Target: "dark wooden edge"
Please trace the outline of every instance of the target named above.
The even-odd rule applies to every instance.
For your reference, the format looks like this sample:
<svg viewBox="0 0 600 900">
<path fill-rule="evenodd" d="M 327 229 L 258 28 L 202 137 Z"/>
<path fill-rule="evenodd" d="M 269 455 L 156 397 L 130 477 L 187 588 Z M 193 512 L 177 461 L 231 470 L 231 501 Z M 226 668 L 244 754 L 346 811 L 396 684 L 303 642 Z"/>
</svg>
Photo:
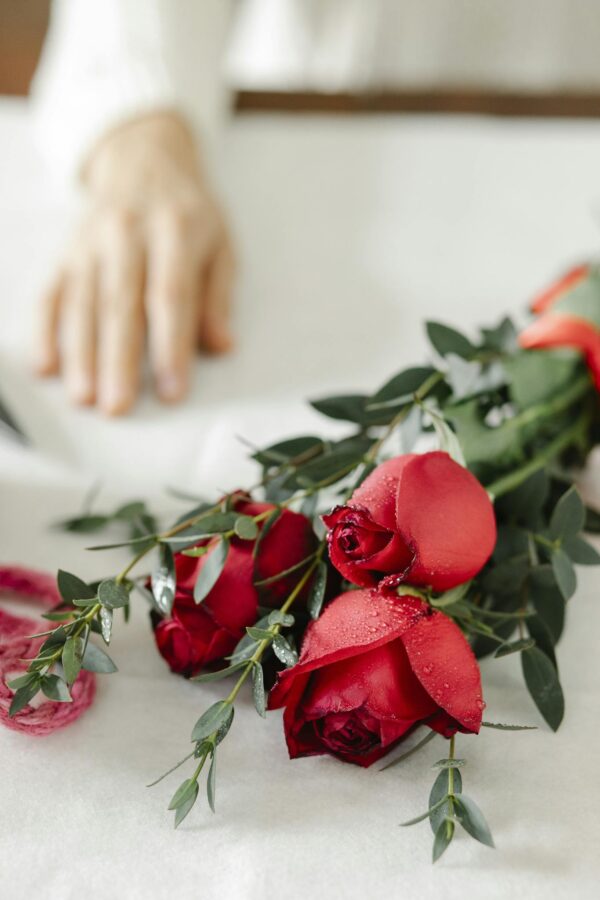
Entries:
<svg viewBox="0 0 600 900">
<path fill-rule="evenodd" d="M 496 91 L 469 89 L 433 90 L 394 90 L 361 94 L 341 93 L 254 91 L 237 92 L 235 108 L 238 113 L 273 112 L 335 114 L 435 113 L 458 114 L 479 114 L 512 117 L 553 117 L 594 118 L 600 116 L 600 92 L 569 92 L 543 93 Z"/>
</svg>

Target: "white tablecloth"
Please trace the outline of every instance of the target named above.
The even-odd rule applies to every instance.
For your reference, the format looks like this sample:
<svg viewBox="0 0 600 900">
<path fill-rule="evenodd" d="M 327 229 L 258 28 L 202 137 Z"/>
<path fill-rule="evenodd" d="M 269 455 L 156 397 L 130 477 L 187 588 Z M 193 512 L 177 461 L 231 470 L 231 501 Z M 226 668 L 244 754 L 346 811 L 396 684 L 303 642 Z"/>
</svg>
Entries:
<svg viewBox="0 0 600 900">
<path fill-rule="evenodd" d="M 24 451 L 0 439 L 0 558 L 55 570 L 60 565 L 91 577 L 103 574 L 120 561 L 84 552 L 85 540 L 48 529 L 54 519 L 76 512 L 86 487 L 99 477 L 113 496 L 152 495 L 165 507 L 165 485 L 206 491 L 247 481 L 250 470 L 235 434 L 260 442 L 317 423 L 301 404 L 303 397 L 340 389 L 369 389 L 400 366 L 424 357 L 423 318 L 440 318 L 468 328 L 519 306 L 556 268 L 594 252 L 598 239 L 595 209 L 600 190 L 600 125 L 421 118 L 353 119 L 245 119 L 234 124 L 221 171 L 244 259 L 237 320 L 241 351 L 231 360 L 199 361 L 191 400 L 178 409 L 163 409 L 147 396 L 131 418 L 108 423 L 92 411 L 68 410 L 58 384 L 38 384 L 27 373 L 25 352 L 34 302 L 68 226 L 71 213 L 51 196 L 28 139 L 25 106 L 4 100 L 0 106 L 0 384 L 34 444 Z M 221 685 L 199 687 L 169 674 L 153 647 L 145 608 L 137 607 L 130 626 L 118 628 L 111 651 L 121 671 L 100 681 L 97 701 L 74 726 L 43 740 L 0 729 L 0 897 L 94 898 L 236 898 L 329 896 L 347 898 L 594 897 L 600 880 L 597 763 L 600 610 L 596 574 L 582 571 L 559 656 L 568 712 L 558 736 L 546 729 L 514 735 L 486 730 L 478 739 L 459 737 L 458 752 L 468 758 L 464 785 L 488 816 L 498 849 L 493 852 L 460 835 L 441 863 L 430 867 L 430 828 L 399 829 L 398 823 L 423 810 L 434 773 L 427 767 L 445 751 L 441 739 L 391 772 L 364 771 L 324 758 L 288 762 L 278 713 L 262 722 L 245 696 L 240 700 L 232 733 L 220 749 L 216 816 L 201 801 L 177 833 L 165 808 L 179 776 L 149 791 L 144 785 L 186 752 L 188 735 L 200 711 L 220 696 Z M 542 724 L 523 687 L 518 661 L 510 657 L 484 664 L 489 720 Z"/>
</svg>

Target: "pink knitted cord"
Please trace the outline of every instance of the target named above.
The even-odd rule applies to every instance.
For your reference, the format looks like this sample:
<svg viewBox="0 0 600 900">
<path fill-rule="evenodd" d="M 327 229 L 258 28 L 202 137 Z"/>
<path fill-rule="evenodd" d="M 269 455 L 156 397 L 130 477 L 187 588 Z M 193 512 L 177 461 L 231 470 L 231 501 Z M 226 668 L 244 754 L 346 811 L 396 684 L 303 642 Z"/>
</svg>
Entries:
<svg viewBox="0 0 600 900">
<path fill-rule="evenodd" d="M 47 700 L 36 707 L 28 705 L 10 719 L 8 712 L 14 692 L 6 685 L 6 680 L 17 672 L 26 670 L 27 664 L 22 658 L 34 656 L 44 639 L 29 639 L 30 634 L 49 629 L 46 620 L 39 621 L 26 617 L 20 617 L 0 609 L 0 722 L 9 728 L 37 736 L 44 736 L 75 721 L 91 704 L 95 693 L 95 676 L 89 672 L 83 670 L 71 690 L 72 703 L 63 703 Z M 47 574 L 15 566 L 0 567 L 0 596 L 5 595 L 11 599 L 17 599 L 50 608 L 58 604 L 60 599 L 53 577 Z"/>
</svg>

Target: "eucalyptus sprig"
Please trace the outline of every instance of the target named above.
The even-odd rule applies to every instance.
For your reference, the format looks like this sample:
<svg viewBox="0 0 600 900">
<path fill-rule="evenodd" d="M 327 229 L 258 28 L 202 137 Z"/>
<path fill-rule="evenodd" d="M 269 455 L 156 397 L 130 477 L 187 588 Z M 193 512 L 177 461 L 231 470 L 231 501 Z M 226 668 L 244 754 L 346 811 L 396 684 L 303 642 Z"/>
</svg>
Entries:
<svg viewBox="0 0 600 900">
<path fill-rule="evenodd" d="M 206 762 L 210 757 L 210 766 L 206 783 L 207 797 L 211 810 L 215 812 L 216 768 L 217 748 L 227 735 L 232 724 L 235 710 L 235 701 L 244 683 L 251 677 L 255 709 L 261 717 L 266 717 L 266 699 L 262 661 L 265 653 L 270 647 L 278 660 L 286 666 L 293 666 L 297 660 L 297 654 L 281 631 L 294 625 L 295 619 L 288 611 L 320 568 L 325 544 L 322 540 L 307 569 L 297 582 L 280 609 L 272 611 L 254 626 L 246 628 L 247 635 L 240 643 L 229 659 L 230 665 L 220 671 L 201 674 L 191 680 L 199 682 L 214 681 L 235 673 L 239 673 L 234 685 L 226 698 L 216 702 L 201 715 L 192 730 L 191 739 L 195 744 L 194 750 L 179 763 L 161 776 L 149 786 L 154 786 L 193 756 L 197 763 L 191 776 L 182 782 L 172 797 L 168 808 L 175 811 L 174 822 L 176 829 L 192 809 L 199 795 L 199 779 Z M 324 591 L 324 583 L 318 582 L 311 590 L 321 595 Z"/>
</svg>

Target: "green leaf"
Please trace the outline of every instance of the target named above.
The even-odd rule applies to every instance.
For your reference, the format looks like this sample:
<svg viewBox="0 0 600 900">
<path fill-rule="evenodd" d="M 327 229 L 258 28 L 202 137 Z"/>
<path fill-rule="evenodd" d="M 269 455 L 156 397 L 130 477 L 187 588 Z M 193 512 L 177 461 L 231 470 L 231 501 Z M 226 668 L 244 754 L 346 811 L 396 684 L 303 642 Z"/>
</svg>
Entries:
<svg viewBox="0 0 600 900">
<path fill-rule="evenodd" d="M 63 570 L 59 570 L 57 576 L 57 583 L 59 592 L 64 602 L 71 604 L 76 599 L 89 599 L 93 600 L 97 593 L 86 583 L 76 576 Z"/>
<path fill-rule="evenodd" d="M 325 454 L 299 468 L 293 476 L 292 484 L 310 488 L 316 485 L 333 483 L 342 478 L 361 463 L 363 454 L 353 451 L 343 450 L 333 450 L 329 453 Z"/>
<path fill-rule="evenodd" d="M 451 842 L 454 835 L 455 826 L 453 821 L 446 818 L 442 820 L 435 833 L 432 858 L 434 864 L 443 854 Z"/>
<path fill-rule="evenodd" d="M 444 797 L 439 800 L 436 804 L 432 806 L 425 812 L 405 822 L 400 823 L 402 827 L 408 827 L 419 823 L 427 818 L 431 819 L 433 815 L 436 811 L 439 811 L 446 802 L 448 798 L 446 794 Z"/>
<path fill-rule="evenodd" d="M 456 434 L 444 418 L 440 412 L 428 405 L 423 405 L 427 413 L 430 417 L 438 438 L 440 450 L 445 452 L 456 462 L 463 466 L 466 466 L 465 457 L 459 439 Z"/>
<path fill-rule="evenodd" d="M 197 799 L 199 788 L 197 781 L 195 783 L 195 789 L 193 789 L 186 801 L 176 808 L 175 819 L 174 827 L 177 828 L 192 809 Z"/>
<path fill-rule="evenodd" d="M 10 680 L 6 682 L 7 686 L 13 691 L 16 691 L 25 686 L 38 681 L 37 674 L 29 672 Z"/>
<path fill-rule="evenodd" d="M 566 602 L 575 592 L 577 585 L 577 580 L 575 571 L 572 562 L 563 549 L 557 549 L 552 552 L 551 562 L 554 575 L 561 593 Z"/>
<path fill-rule="evenodd" d="M 159 566 L 152 572 L 151 579 L 151 590 L 154 601 L 159 611 L 166 616 L 170 615 L 173 605 L 176 587 L 176 581 L 174 557 L 173 551 L 168 544 L 161 544 L 159 550 Z"/>
<path fill-rule="evenodd" d="M 455 329 L 438 322 L 428 321 L 426 325 L 427 334 L 431 344 L 434 348 L 441 356 L 445 356 L 449 353 L 453 353 L 465 359 L 470 359 L 475 355 L 476 350 L 469 340 L 463 335 Z"/>
<path fill-rule="evenodd" d="M 264 686 L 264 679 L 263 670 L 261 664 L 257 662 L 255 662 L 252 670 L 253 692 L 253 697 L 256 710 L 262 718 L 266 718 L 266 698 Z"/>
<path fill-rule="evenodd" d="M 217 732 L 225 723 L 229 722 L 233 719 L 234 709 L 230 701 L 220 700 L 215 703 L 207 710 L 202 715 L 196 723 L 192 732 L 191 740 L 199 742 Z"/>
<path fill-rule="evenodd" d="M 536 647 L 523 651 L 521 658 L 524 678 L 530 694 L 542 716 L 551 728 L 556 731 L 560 725 L 564 714 L 564 697 L 557 673 L 552 663 L 544 653 Z"/>
<path fill-rule="evenodd" d="M 113 579 L 108 579 L 101 582 L 98 588 L 98 599 L 102 606 L 112 610 L 126 606 L 129 602 L 129 592 L 125 585 Z"/>
<path fill-rule="evenodd" d="M 259 642 L 266 640 L 271 641 L 273 637 L 273 632 L 266 629 L 259 628 L 254 626 L 250 626 L 245 629 L 247 633 L 254 641 Z"/>
<path fill-rule="evenodd" d="M 494 848 L 494 844 L 492 836 L 486 821 L 482 813 L 473 800 L 463 794 L 455 798 L 455 813 L 456 817 L 464 829 L 475 839 L 485 845 Z"/>
<path fill-rule="evenodd" d="M 113 611 L 104 607 L 101 607 L 99 614 L 102 638 L 108 646 L 110 642 L 112 632 L 113 616 Z"/>
<path fill-rule="evenodd" d="M 114 512 L 112 517 L 117 520 L 126 521 L 145 515 L 147 512 L 145 501 L 132 501 L 121 506 Z"/>
<path fill-rule="evenodd" d="M 288 613 L 283 613 L 279 610 L 274 610 L 268 614 L 268 622 L 269 626 L 278 624 L 284 627 L 289 627 L 293 626 L 295 621 L 294 616 Z"/>
<path fill-rule="evenodd" d="M 194 599 L 197 604 L 201 603 L 208 595 L 216 583 L 222 572 L 226 562 L 229 549 L 229 541 L 222 537 L 211 550 L 204 560 L 199 572 L 194 589 Z"/>
<path fill-rule="evenodd" d="M 579 354 L 569 349 L 563 348 L 557 350 L 527 350 L 514 353 L 504 359 L 503 364 L 509 378 L 511 398 L 521 410 L 528 408 L 552 399 L 574 379 L 580 368 Z"/>
<path fill-rule="evenodd" d="M 514 731 L 537 730 L 537 726 L 518 725 L 510 724 L 497 723 L 487 722 L 482 722 L 482 726 L 494 729 L 508 731 Z"/>
<path fill-rule="evenodd" d="M 217 512 L 210 515 L 202 517 L 198 522 L 179 534 L 168 539 L 167 543 L 177 550 L 179 546 L 187 544 L 190 545 L 196 542 L 218 534 L 231 531 L 233 529 L 239 514 L 234 512 Z"/>
<path fill-rule="evenodd" d="M 558 587 L 553 569 L 550 565 L 542 565 L 532 570 L 528 579 L 529 593 L 537 614 L 547 628 L 554 644 L 558 641 L 563 631 L 565 615 L 565 603 L 562 593 Z"/>
<path fill-rule="evenodd" d="M 375 407 L 380 404 L 391 405 L 402 405 L 411 401 L 415 393 L 435 371 L 432 367 L 414 367 L 405 370 L 392 377 L 372 396 L 368 402 L 367 408 Z"/>
<path fill-rule="evenodd" d="M 75 682 L 79 674 L 82 664 L 84 645 L 84 641 L 78 636 L 73 635 L 67 639 L 62 652 L 62 663 L 67 683 L 71 685 Z"/>
<path fill-rule="evenodd" d="M 368 422 L 369 416 L 366 410 L 366 404 L 369 399 L 366 395 L 341 395 L 310 401 L 310 405 L 316 410 L 329 418 L 361 424 Z"/>
<path fill-rule="evenodd" d="M 577 489 L 573 486 L 561 496 L 552 513 L 550 524 L 550 530 L 552 538 L 557 539 L 576 536 L 583 528 L 585 520 L 585 508 Z"/>
<path fill-rule="evenodd" d="M 456 758 L 447 758 L 441 759 L 435 762 L 432 766 L 432 768 L 437 769 L 447 770 L 451 768 L 455 769 L 464 767 L 468 762 L 464 759 Z"/>
<path fill-rule="evenodd" d="M 310 435 L 289 439 L 269 446 L 254 453 L 252 458 L 267 468 L 282 465 L 301 456 L 317 455 L 324 446 L 322 438 Z"/>
<path fill-rule="evenodd" d="M 526 623 L 527 629 L 530 636 L 539 648 L 551 661 L 555 668 L 557 668 L 557 663 L 554 648 L 554 638 L 548 626 L 540 616 L 537 614 L 527 618 Z M 563 597 L 559 598 L 564 607 Z"/>
<path fill-rule="evenodd" d="M 280 518 L 283 512 L 281 508 L 275 508 L 264 522 L 257 539 L 253 547 L 253 559 L 256 560 L 258 558 L 261 547 L 267 535 L 271 530 L 275 524 Z"/>
<path fill-rule="evenodd" d="M 72 533 L 93 533 L 103 528 L 110 520 L 110 516 L 100 515 L 83 515 L 78 517 L 74 517 L 57 523 L 57 527 Z"/>
<path fill-rule="evenodd" d="M 208 672 L 192 677 L 189 681 L 204 683 L 216 681 L 228 676 L 229 675 L 234 673 L 247 664 L 245 660 L 242 660 L 234 664 L 223 669 L 213 672 Z"/>
<path fill-rule="evenodd" d="M 278 634 L 273 637 L 272 644 L 273 651 L 278 659 L 288 667 L 294 666 L 298 660 L 298 654 L 290 645 L 282 635 Z"/>
<path fill-rule="evenodd" d="M 239 538 L 243 540 L 253 540 L 257 537 L 259 530 L 257 523 L 250 516 L 242 515 L 236 519 L 234 526 L 234 531 Z"/>
<path fill-rule="evenodd" d="M 190 796 L 195 793 L 194 789 L 197 784 L 196 779 L 190 779 L 183 781 L 176 791 L 171 800 L 168 809 L 172 810 L 176 809 L 188 800 Z"/>
<path fill-rule="evenodd" d="M 83 657 L 82 666 L 85 670 L 97 673 L 109 674 L 117 671 L 117 667 L 105 651 L 94 644 L 90 641 L 88 641 Z"/>
<path fill-rule="evenodd" d="M 327 583 L 328 571 L 327 565 L 322 559 L 316 567 L 312 580 L 307 602 L 307 609 L 312 619 L 318 619 L 321 612 L 325 596 Z"/>
<path fill-rule="evenodd" d="M 13 696 L 9 710 L 9 717 L 12 717 L 22 710 L 38 692 L 40 688 L 40 683 L 39 676 L 34 675 L 34 680 L 18 688 Z"/>
<path fill-rule="evenodd" d="M 73 702 L 67 685 L 63 679 L 56 675 L 50 674 L 42 677 L 41 682 L 41 689 L 45 696 L 51 700 L 58 702 Z"/>
<path fill-rule="evenodd" d="M 562 548 L 574 564 L 587 565 L 591 566 L 600 564 L 600 555 L 594 546 L 593 546 L 580 536 L 571 536 L 562 540 Z"/>
<path fill-rule="evenodd" d="M 213 751 L 211 758 L 211 762 L 207 780 L 207 797 L 209 805 L 213 813 L 215 813 L 216 770 L 216 753 Z"/>
<path fill-rule="evenodd" d="M 435 834 L 441 821 L 448 815 L 452 815 L 452 805 L 450 801 L 440 806 L 440 800 L 447 799 L 449 775 L 446 770 L 441 770 L 435 780 L 430 793 L 429 800 L 429 808 L 432 812 L 430 823 L 433 833 Z M 460 769 L 455 769 L 453 774 L 454 788 L 454 793 L 458 794 L 462 792 L 462 778 Z"/>
<path fill-rule="evenodd" d="M 536 642 L 532 639 L 521 639 L 501 644 L 493 655 L 498 658 L 517 652 L 521 652 L 534 646 Z"/>
</svg>

